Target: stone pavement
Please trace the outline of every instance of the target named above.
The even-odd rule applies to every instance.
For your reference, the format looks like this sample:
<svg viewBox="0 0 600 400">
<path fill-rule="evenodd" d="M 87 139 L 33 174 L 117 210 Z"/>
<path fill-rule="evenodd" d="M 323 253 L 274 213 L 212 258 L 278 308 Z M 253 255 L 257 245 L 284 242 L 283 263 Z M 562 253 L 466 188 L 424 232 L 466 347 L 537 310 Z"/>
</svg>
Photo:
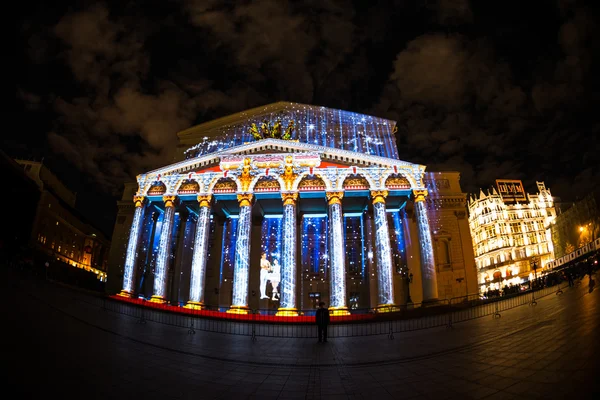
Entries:
<svg viewBox="0 0 600 400">
<path fill-rule="evenodd" d="M 591 398 L 600 393 L 599 356 L 600 294 L 598 290 L 588 293 L 588 278 L 580 286 L 565 289 L 563 295 L 550 295 L 538 300 L 537 306 L 522 306 L 502 313 L 502 318 L 485 317 L 455 324 L 453 329 L 437 328 L 396 334 L 392 341 L 386 335 L 348 338 L 334 338 L 324 345 L 313 339 L 273 338 L 260 337 L 254 343 L 249 337 L 198 331 L 192 335 L 184 328 L 150 322 L 141 325 L 135 318 L 102 310 L 91 302 L 86 293 L 51 283 L 22 277 L 4 268 L 1 279 L 5 294 L 4 331 L 8 333 L 3 360 L 8 367 L 8 382 L 16 391 L 16 398 L 50 397 L 55 394 L 62 398 L 105 399 L 135 398 L 152 399 L 432 399 Z"/>
</svg>

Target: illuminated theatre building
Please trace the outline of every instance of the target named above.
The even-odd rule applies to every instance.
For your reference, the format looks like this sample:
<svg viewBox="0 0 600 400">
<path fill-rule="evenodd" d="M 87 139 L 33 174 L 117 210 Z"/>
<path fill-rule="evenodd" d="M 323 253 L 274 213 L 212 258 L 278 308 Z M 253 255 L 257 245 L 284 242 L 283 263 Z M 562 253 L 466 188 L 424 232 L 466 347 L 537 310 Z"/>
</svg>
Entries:
<svg viewBox="0 0 600 400">
<path fill-rule="evenodd" d="M 478 198 L 470 197 L 469 202 L 469 220 L 479 278 L 480 292 L 501 289 L 505 286 L 521 284 L 534 278 L 537 273 L 541 274 L 547 263 L 554 259 L 551 231 L 551 225 L 555 223 L 556 215 L 553 198 L 550 191 L 543 182 L 537 182 L 538 194 L 530 194 L 525 192 L 522 182 L 518 180 L 497 180 L 495 188 L 485 194 L 481 189 Z M 538 268 L 534 271 L 534 262 Z"/>
<path fill-rule="evenodd" d="M 436 173 L 435 179 L 425 172 L 425 166 L 398 160 L 393 121 L 349 112 L 293 103 L 279 102 L 225 117 L 193 127 L 178 134 L 182 160 L 138 176 L 134 194 L 125 192 L 115 229 L 111 262 L 115 277 L 122 296 L 150 298 L 152 302 L 177 304 L 194 309 L 208 308 L 233 313 L 246 313 L 253 309 L 290 316 L 315 307 L 323 300 L 334 314 L 343 315 L 355 309 L 395 310 L 410 298 L 415 304 L 477 292 L 476 275 L 466 216 L 466 195 L 461 193 L 457 173 Z M 281 273 L 275 279 L 267 267 L 277 266 Z M 442 228 L 432 236 L 431 220 Z M 443 255 L 434 254 L 438 247 L 443 249 Z M 438 190 L 450 193 L 446 197 L 439 195 Z"/>
</svg>

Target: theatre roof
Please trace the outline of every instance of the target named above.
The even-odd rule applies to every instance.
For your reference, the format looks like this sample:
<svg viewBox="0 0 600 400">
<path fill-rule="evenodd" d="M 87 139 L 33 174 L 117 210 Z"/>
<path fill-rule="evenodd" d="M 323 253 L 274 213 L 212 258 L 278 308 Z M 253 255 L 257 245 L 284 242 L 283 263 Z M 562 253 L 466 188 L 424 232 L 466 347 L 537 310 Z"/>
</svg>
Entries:
<svg viewBox="0 0 600 400">
<path fill-rule="evenodd" d="M 184 158 L 196 157 L 255 141 L 249 130 L 253 123 L 259 126 L 264 122 L 274 123 L 279 120 L 285 128 L 292 120 L 295 126 L 292 138 L 301 143 L 307 143 L 370 155 L 398 159 L 395 137 L 395 122 L 387 119 L 341 110 L 289 102 L 277 102 L 216 119 L 190 128 L 178 133 L 179 147 L 184 154 Z"/>
</svg>

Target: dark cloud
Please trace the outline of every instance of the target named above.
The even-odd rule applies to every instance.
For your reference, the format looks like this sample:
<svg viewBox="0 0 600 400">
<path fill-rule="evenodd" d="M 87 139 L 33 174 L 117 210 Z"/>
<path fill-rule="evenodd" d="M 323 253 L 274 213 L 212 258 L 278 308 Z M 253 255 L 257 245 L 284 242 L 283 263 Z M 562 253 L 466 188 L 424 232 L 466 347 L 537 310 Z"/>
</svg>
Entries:
<svg viewBox="0 0 600 400">
<path fill-rule="evenodd" d="M 305 2 L 273 1 L 232 2 L 196 0 L 184 2 L 165 2 L 160 10 L 141 7 L 133 1 L 99 3 L 63 12 L 42 8 L 37 17 L 24 22 L 19 33 L 24 55 L 31 71 L 18 80 L 17 98 L 28 112 L 52 116 L 46 139 L 50 149 L 96 181 L 101 189 L 116 193 L 137 174 L 173 161 L 177 131 L 213 118 L 279 100 L 302 102 L 368 113 L 398 121 L 398 142 L 401 159 L 426 164 L 429 170 L 460 170 L 464 189 L 475 193 L 502 177 L 523 179 L 532 191 L 535 180 L 544 180 L 557 196 L 582 196 L 598 182 L 598 77 L 598 17 L 577 1 L 543 2 L 530 7 L 490 11 L 476 8 L 477 3 L 464 0 L 436 0 L 418 5 L 400 2 L 387 5 L 314 0 Z"/>
<path fill-rule="evenodd" d="M 499 54 L 498 48 L 490 37 L 448 33 L 425 34 L 410 41 L 394 60 L 394 67 L 379 103 L 371 111 L 398 121 L 401 158 L 426 164 L 429 169 L 454 169 L 461 172 L 463 188 L 477 193 L 479 187 L 488 187 L 498 178 L 521 178 L 533 191 L 535 180 L 544 180 L 549 187 L 555 187 L 554 194 L 568 198 L 585 195 L 599 180 L 598 172 L 600 164 L 597 157 L 598 137 L 592 132 L 598 130 L 592 104 L 599 104 L 593 90 L 598 80 L 590 74 L 597 62 L 597 20 L 591 11 L 566 4 L 561 11 L 567 18 L 557 26 L 552 44 L 558 57 L 552 58 L 531 48 L 527 57 L 538 64 L 529 74 L 514 69 L 521 63 Z"/>
<path fill-rule="evenodd" d="M 440 24 L 446 26 L 459 26 L 467 23 L 471 23 L 473 18 L 472 12 L 469 4 L 469 0 L 438 0 L 435 4 L 434 10 L 437 15 L 437 19 Z"/>
</svg>

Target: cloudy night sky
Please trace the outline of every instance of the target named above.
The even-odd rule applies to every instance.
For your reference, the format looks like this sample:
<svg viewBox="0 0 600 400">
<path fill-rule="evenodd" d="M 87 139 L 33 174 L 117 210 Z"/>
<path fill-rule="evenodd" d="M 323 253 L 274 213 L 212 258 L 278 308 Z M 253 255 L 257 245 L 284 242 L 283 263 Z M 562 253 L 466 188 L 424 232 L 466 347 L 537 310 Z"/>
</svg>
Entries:
<svg viewBox="0 0 600 400">
<path fill-rule="evenodd" d="M 25 3 L 25 12 L 17 22 L 17 55 L 16 84 L 18 133 L 2 135 L 2 148 L 10 157 L 43 160 L 61 180 L 78 193 L 78 208 L 110 236 L 116 213 L 116 201 L 125 183 L 140 173 L 172 162 L 178 131 L 221 116 L 281 100 L 324 106 L 388 118 L 398 122 L 397 142 L 401 159 L 427 165 L 428 170 L 459 170 L 463 189 L 472 193 L 491 186 L 497 178 L 522 179 L 528 191 L 535 192 L 535 180 L 541 180 L 561 199 L 568 202 L 591 192 L 599 182 L 600 105 L 599 64 L 600 37 L 598 12 L 585 2 L 564 0 L 530 1 L 486 1 L 448 0 L 371 2 L 367 1 L 131 1 L 81 2 L 65 6 L 51 2 Z"/>
</svg>

